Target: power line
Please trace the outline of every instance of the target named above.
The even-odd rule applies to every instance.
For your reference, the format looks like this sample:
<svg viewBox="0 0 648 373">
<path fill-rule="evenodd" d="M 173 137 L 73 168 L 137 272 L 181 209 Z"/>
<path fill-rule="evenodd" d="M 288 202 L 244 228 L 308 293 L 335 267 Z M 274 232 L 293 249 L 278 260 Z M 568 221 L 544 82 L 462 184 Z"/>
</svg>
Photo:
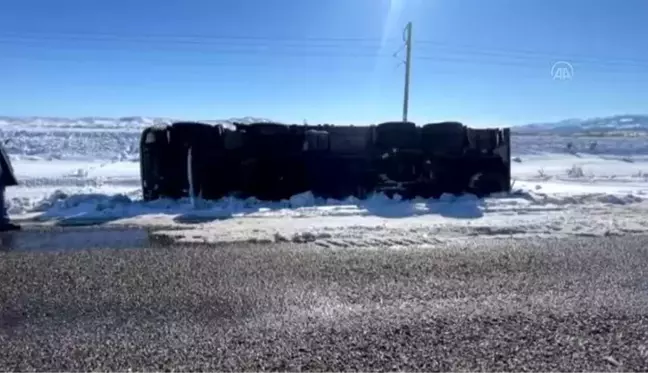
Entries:
<svg viewBox="0 0 648 373">
<path fill-rule="evenodd" d="M 148 40 L 135 38 L 123 39 L 124 44 L 114 45 L 79 45 L 59 44 L 71 41 L 98 41 L 91 36 L 79 35 L 68 39 L 49 36 L 41 39 L 33 39 L 21 37 L 9 37 L 0 35 L 0 44 L 18 45 L 22 48 L 35 48 L 39 50 L 49 50 L 62 51 L 69 50 L 92 51 L 131 50 L 141 53 L 148 51 L 176 51 L 175 46 L 196 47 L 193 51 L 224 53 L 235 55 L 275 55 L 292 56 L 296 55 L 330 57 L 365 57 L 380 58 L 389 56 L 380 54 L 378 45 L 366 44 L 340 43 L 340 40 L 359 40 L 357 39 L 315 39 L 326 40 L 329 44 L 311 43 L 307 39 L 301 40 L 293 39 L 290 44 L 271 45 L 261 42 L 257 38 L 243 42 L 227 38 L 219 39 L 214 42 L 206 42 L 198 40 L 177 42 L 179 41 L 156 40 L 153 44 Z M 590 65 L 609 66 L 648 67 L 648 60 L 641 60 L 615 57 L 606 58 L 578 55 L 565 56 L 565 54 L 519 50 L 465 47 L 445 44 L 441 42 L 412 41 L 424 53 L 432 53 L 436 56 L 443 56 L 459 59 L 463 57 L 480 58 L 484 63 L 497 64 L 501 61 L 505 65 L 546 60 L 568 60 L 573 63 L 581 63 Z M 423 56 L 416 58 L 432 60 L 437 58 Z M 271 37 L 264 40 L 273 40 Z"/>
<path fill-rule="evenodd" d="M 286 65 L 285 62 L 280 65 L 270 65 L 262 60 L 252 60 L 243 62 L 199 60 L 174 60 L 166 58 L 162 59 L 157 59 L 146 64 L 146 70 L 157 67 L 206 68 L 234 68 L 238 70 L 249 68 L 260 71 L 267 71 L 275 73 L 281 69 L 289 73 L 295 71 L 317 72 L 319 73 L 324 72 L 334 74 L 339 73 L 338 64 L 334 65 L 316 66 L 304 64 L 302 60 L 293 60 L 294 63 Z M 21 56 L 10 56 L 0 55 L 0 61 L 17 62 L 33 62 L 54 63 L 77 64 L 87 66 L 91 63 L 108 61 L 105 59 L 97 59 L 50 56 L 36 58 Z M 345 71 L 351 71 L 359 73 L 367 72 L 366 64 L 344 64 Z M 102 70 L 111 70 L 115 69 L 115 64 L 107 65 L 103 64 L 96 67 Z M 191 73 L 191 69 L 184 72 Z M 197 74 L 204 74 L 203 70 Z M 125 63 L 130 64 L 127 60 Z"/>
<path fill-rule="evenodd" d="M 598 62 L 644 66 L 648 65 L 648 59 L 624 58 L 616 56 L 601 58 L 603 57 L 572 53 L 558 52 L 549 52 L 508 49 L 495 48 L 465 47 L 450 45 L 421 44 L 440 52 L 451 53 L 456 53 L 460 54 L 468 52 L 473 55 L 480 56 L 505 57 L 519 59 L 549 59 L 554 61 L 559 60 L 563 60 L 587 62 Z"/>
<path fill-rule="evenodd" d="M 22 48 L 17 56 L 5 53 L 0 56 L 1 60 L 80 62 L 105 61 L 105 57 L 99 56 L 65 59 L 65 52 L 99 52 L 132 51 L 145 58 L 147 52 L 164 51 L 176 51 L 173 46 L 187 46 L 198 47 L 188 52 L 200 52 L 203 56 L 179 54 L 161 57 L 155 55 L 151 65 L 243 67 L 263 68 L 265 64 L 264 57 L 281 57 L 282 62 L 311 58 L 345 59 L 344 69 L 363 59 L 381 59 L 395 56 L 384 54 L 383 49 L 371 44 L 364 44 L 374 40 L 369 38 L 296 38 L 212 36 L 203 36 L 194 40 L 179 41 L 174 39 L 170 41 L 158 38 L 152 45 L 144 36 L 128 37 L 111 34 L 49 34 L 26 37 L 14 33 L 9 36 L 0 33 L 0 44 L 17 44 Z M 510 69 L 546 69 L 548 64 L 557 61 L 557 54 L 524 50 L 514 50 L 498 48 L 476 48 L 450 44 L 438 41 L 424 41 L 411 41 L 422 52 L 410 59 L 420 61 L 423 70 L 427 67 L 440 65 L 452 67 L 452 71 L 461 71 L 465 67 L 506 67 Z M 567 59 L 575 65 L 593 72 L 618 74 L 629 73 L 637 75 L 647 72 L 636 69 L 648 69 L 648 61 L 615 58 L 581 57 Z M 228 61 L 220 59 L 220 54 L 227 57 L 235 56 L 256 58 L 254 63 L 246 65 L 240 61 Z M 104 40 L 116 37 L 130 44 L 100 45 Z M 64 44 L 72 41 L 101 41 L 91 45 L 73 44 Z M 269 45 L 266 41 L 286 40 L 289 44 Z M 22 53 L 29 49 L 44 54 L 36 55 Z M 309 71 L 314 66 L 306 66 Z M 199 62 L 194 58 L 203 58 Z"/>
<path fill-rule="evenodd" d="M 166 56 L 191 57 L 196 57 L 199 55 L 205 58 L 213 59 L 217 57 L 248 56 L 261 58 L 268 57 L 316 57 L 321 58 L 325 57 L 336 58 L 348 58 L 352 59 L 359 58 L 391 58 L 391 55 L 377 52 L 372 53 L 366 52 L 343 51 L 309 50 L 265 50 L 243 49 L 226 49 L 195 51 L 191 51 L 198 53 L 192 55 L 186 54 L 170 54 Z M 148 50 L 144 51 L 137 48 L 115 48 L 111 49 L 91 48 L 83 48 L 74 47 L 70 48 L 63 48 L 39 49 L 35 52 L 50 52 L 49 57 L 53 54 L 62 54 L 60 52 L 103 52 L 110 53 L 120 51 L 132 51 L 136 52 L 141 56 L 146 56 L 148 52 L 159 52 L 164 50 Z M 43 57 L 47 58 L 48 54 L 44 54 L 37 56 L 20 52 L 20 56 L 36 59 Z M 5 52 L 0 58 L 9 55 Z M 155 55 L 156 59 L 160 56 Z"/>
<path fill-rule="evenodd" d="M 478 46 L 474 45 L 457 43 L 450 43 L 442 41 L 424 40 L 417 40 L 414 42 L 422 47 L 426 46 L 432 48 L 439 48 L 448 50 L 469 50 L 478 53 L 498 54 L 519 55 L 539 57 L 550 57 L 554 58 L 557 56 L 570 56 L 576 58 L 597 58 L 599 57 L 566 51 L 555 51 L 522 49 L 512 48 L 490 47 L 486 48 L 482 46 Z M 613 59 L 617 60 L 634 61 L 638 60 L 634 58 L 620 58 L 615 56 Z M 648 62 L 648 60 L 643 59 L 642 62 Z"/>
<path fill-rule="evenodd" d="M 277 73 L 281 71 L 302 71 L 312 73 L 325 73 L 336 74 L 342 70 L 359 74 L 367 72 L 367 64 L 360 59 L 346 60 L 342 63 L 312 64 L 305 63 L 304 56 L 296 55 L 292 58 L 283 59 L 280 65 L 273 65 L 262 59 L 239 61 L 213 61 L 208 59 L 200 60 L 157 58 L 153 61 L 145 61 L 146 69 L 171 67 L 178 68 L 204 68 L 235 69 L 239 71 L 247 69 Z M 412 56 L 412 60 L 424 61 L 419 65 L 420 75 L 427 76 L 439 75 L 471 77 L 482 76 L 481 70 L 491 67 L 504 68 L 509 77 L 517 79 L 527 72 L 530 77 L 538 77 L 543 74 L 549 74 L 550 65 L 538 63 L 533 64 L 510 61 L 478 61 L 468 58 L 439 57 L 424 59 Z M 114 64 L 93 66 L 92 63 L 110 61 L 111 59 L 102 59 L 82 57 L 69 57 L 51 56 L 33 57 L 0 55 L 0 61 L 17 62 L 31 62 L 77 64 L 102 71 L 119 70 L 123 65 Z M 586 69 L 588 75 L 593 78 L 607 76 L 621 77 L 625 76 L 632 79 L 639 79 L 648 75 L 642 72 L 625 69 L 603 68 L 599 65 L 592 66 L 580 66 L 579 69 Z M 120 60 L 127 64 L 131 62 Z M 117 59 L 112 62 L 121 62 Z"/>
<path fill-rule="evenodd" d="M 92 32 L 92 33 L 43 33 L 29 33 L 3 32 L 0 37 L 29 39 L 33 40 L 54 39 L 84 40 L 95 41 L 124 41 L 133 40 L 156 41 L 178 43 L 201 43 L 236 42 L 259 42 L 263 41 L 280 42 L 307 42 L 311 43 L 324 42 L 351 43 L 362 43 L 371 42 L 379 44 L 382 40 L 378 38 L 342 37 L 275 36 L 216 35 L 166 34 L 144 34 L 130 35 Z"/>
<path fill-rule="evenodd" d="M 355 48 L 361 45 L 368 47 L 381 47 L 383 40 L 375 38 L 347 37 L 312 37 L 258 36 L 186 34 L 148 34 L 130 35 L 94 32 L 90 33 L 38 33 L 30 32 L 26 33 L 6 32 L 0 35 L 1 41 L 18 43 L 50 41 L 62 42 L 69 41 L 93 41 L 97 42 L 116 41 L 127 43 L 161 43 L 169 45 L 196 45 L 203 46 L 212 44 L 217 45 L 227 44 L 268 46 L 267 42 L 284 43 L 295 46 L 310 47 L 329 45 L 333 47 L 338 47 L 347 45 Z M 577 59 L 602 59 L 597 56 L 590 56 L 563 51 L 559 52 L 489 47 L 452 43 L 436 40 L 413 40 L 413 44 L 422 50 L 426 48 L 436 50 L 441 49 L 464 53 L 469 52 L 481 55 L 503 55 L 510 56 L 514 55 L 555 58 L 559 57 L 563 59 L 567 56 Z M 638 60 L 634 58 L 615 57 L 605 59 L 621 62 L 628 62 L 646 64 L 648 60 Z M 397 39 L 387 39 L 388 42 L 401 42 Z"/>
<path fill-rule="evenodd" d="M 283 50 L 275 49 L 261 50 L 242 47 L 235 49 L 217 49 L 206 51 L 195 51 L 201 53 L 189 55 L 182 54 L 161 56 L 157 55 L 148 56 L 146 52 L 152 52 L 157 50 L 144 50 L 132 47 L 119 47 L 107 49 L 87 47 L 72 46 L 60 48 L 56 47 L 38 48 L 36 55 L 23 53 L 0 55 L 0 59 L 13 59 L 18 58 L 31 61 L 46 61 L 57 60 L 61 62 L 70 61 L 104 61 L 111 58 L 111 53 L 118 51 L 135 51 L 140 58 L 149 57 L 153 59 L 150 63 L 157 64 L 164 62 L 174 63 L 179 65 L 190 64 L 195 64 L 197 58 L 202 58 L 201 64 L 226 64 L 241 65 L 241 60 L 228 62 L 220 57 L 250 57 L 256 59 L 261 63 L 267 63 L 271 61 L 263 58 L 280 57 L 282 62 L 291 61 L 307 60 L 313 58 L 344 61 L 350 64 L 370 59 L 392 58 L 395 56 L 374 51 L 312 50 Z M 514 68 L 533 68 L 540 67 L 545 68 L 556 60 L 540 59 L 522 56 L 488 55 L 475 54 L 470 52 L 437 53 L 434 57 L 427 55 L 412 56 L 412 60 L 421 61 L 423 66 L 449 65 L 458 68 L 462 66 L 494 66 Z M 590 61 L 574 61 L 573 65 L 591 69 L 618 70 L 624 70 L 639 73 L 647 72 L 648 64 L 621 64 L 613 61 L 597 60 Z M 66 54 L 61 52 L 105 52 L 99 55 L 86 55 L 82 56 Z M 118 53 L 114 58 L 123 58 Z"/>
</svg>

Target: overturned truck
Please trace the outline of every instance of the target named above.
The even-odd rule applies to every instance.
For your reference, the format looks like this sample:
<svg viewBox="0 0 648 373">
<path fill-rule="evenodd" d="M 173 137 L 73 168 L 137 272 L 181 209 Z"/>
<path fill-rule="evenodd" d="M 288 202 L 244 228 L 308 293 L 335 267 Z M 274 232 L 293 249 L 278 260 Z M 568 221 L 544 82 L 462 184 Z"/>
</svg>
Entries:
<svg viewBox="0 0 648 373">
<path fill-rule="evenodd" d="M 410 122 L 389 122 L 371 126 L 291 125 L 264 122 L 248 124 L 216 125 L 192 122 L 179 122 L 166 126 L 148 127 L 142 134 L 140 148 L 140 165 L 144 200 L 194 196 L 215 200 L 228 195 L 243 197 L 255 197 L 262 200 L 282 200 L 307 190 L 320 197 L 341 199 L 350 196 L 362 198 L 373 192 L 382 192 L 391 196 L 397 194 L 404 198 L 422 197 L 426 198 L 437 197 L 444 193 L 460 194 L 470 193 L 482 196 L 496 192 L 510 191 L 510 129 L 474 129 L 457 122 L 432 123 L 420 126 Z"/>
</svg>

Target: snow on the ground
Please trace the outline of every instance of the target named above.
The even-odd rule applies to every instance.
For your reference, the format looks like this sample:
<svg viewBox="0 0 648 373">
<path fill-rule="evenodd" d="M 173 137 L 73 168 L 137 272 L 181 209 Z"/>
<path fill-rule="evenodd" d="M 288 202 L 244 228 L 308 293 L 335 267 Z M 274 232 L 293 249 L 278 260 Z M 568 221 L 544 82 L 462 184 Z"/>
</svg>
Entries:
<svg viewBox="0 0 648 373">
<path fill-rule="evenodd" d="M 72 161 L 64 160 L 29 160 L 13 159 L 12 163 L 20 185 L 8 188 L 6 193 L 10 214 L 19 214 L 34 211 L 42 211 L 48 201 L 56 196 L 67 195 L 109 195 L 122 194 L 135 198 L 141 197 L 141 186 L 139 176 L 139 163 L 135 161 L 110 161 L 92 160 L 84 161 L 76 160 Z"/>
<path fill-rule="evenodd" d="M 437 201 L 392 201 L 380 195 L 365 201 L 314 201 L 300 208 L 287 202 L 284 206 L 241 206 L 227 202 L 197 212 L 186 208 L 183 214 L 174 217 L 177 222 L 189 222 L 203 218 L 210 218 L 215 220 L 165 232 L 181 241 L 200 242 L 237 242 L 242 241 L 265 242 L 314 242 L 325 247 L 406 247 L 416 245 L 432 245 L 450 240 L 483 237 L 556 235 L 560 234 L 607 235 L 648 230 L 648 223 L 636 221 L 635 217 L 648 207 L 633 196 L 589 195 L 571 199 L 553 199 L 521 193 L 521 195 L 480 200 L 472 196 L 456 197 L 446 196 Z M 157 215 L 157 222 L 168 221 L 168 217 Z M 631 203 L 638 206 L 628 208 Z M 304 201 L 311 197 L 306 195 Z"/>
<path fill-rule="evenodd" d="M 473 196 L 445 196 L 438 200 L 393 201 L 379 195 L 363 201 L 352 198 L 342 201 L 324 201 L 306 193 L 285 201 L 273 203 L 228 198 L 218 201 L 198 201 L 194 206 L 188 200 L 142 203 L 138 157 L 139 134 L 145 124 L 95 119 L 71 123 L 29 122 L 29 126 L 13 122 L 0 123 L 0 139 L 9 141 L 7 148 L 22 185 L 6 190 L 11 214 L 17 219 L 36 216 L 43 223 L 75 224 L 97 222 L 115 225 L 129 224 L 170 228 L 166 233 L 184 240 L 204 242 L 273 241 L 313 242 L 326 247 L 358 247 L 431 245 L 448 240 L 467 239 L 474 237 L 529 237 L 545 235 L 605 235 L 648 231 L 648 141 L 641 138 L 594 138 L 554 136 L 513 136 L 513 171 L 515 194 L 479 200 Z M 568 152 L 567 143 L 574 145 Z"/>
</svg>

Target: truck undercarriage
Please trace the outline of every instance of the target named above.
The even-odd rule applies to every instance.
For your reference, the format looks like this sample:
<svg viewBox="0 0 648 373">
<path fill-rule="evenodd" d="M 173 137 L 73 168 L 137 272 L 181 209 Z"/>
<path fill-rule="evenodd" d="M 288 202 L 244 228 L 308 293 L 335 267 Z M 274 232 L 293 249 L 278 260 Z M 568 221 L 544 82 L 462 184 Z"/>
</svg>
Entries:
<svg viewBox="0 0 648 373">
<path fill-rule="evenodd" d="M 510 129 L 472 129 L 458 122 L 432 123 L 420 126 L 410 122 L 388 122 L 372 126 L 290 125 L 263 122 L 249 124 L 215 125 L 193 122 L 178 122 L 170 125 L 145 129 L 141 136 L 140 161 L 144 200 L 197 196 L 207 199 L 217 199 L 226 196 L 255 197 L 262 200 L 281 200 L 309 190 L 316 196 L 326 198 L 365 197 L 371 193 L 381 192 L 391 196 L 397 194 L 404 198 L 422 197 L 433 198 L 445 193 L 461 194 L 470 193 L 481 196 L 510 190 Z"/>
</svg>

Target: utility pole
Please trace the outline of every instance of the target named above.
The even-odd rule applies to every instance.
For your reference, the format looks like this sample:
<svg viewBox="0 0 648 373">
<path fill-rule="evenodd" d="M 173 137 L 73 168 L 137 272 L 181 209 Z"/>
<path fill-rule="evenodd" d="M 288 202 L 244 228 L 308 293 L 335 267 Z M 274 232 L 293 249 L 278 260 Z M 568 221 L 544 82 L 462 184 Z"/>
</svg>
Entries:
<svg viewBox="0 0 648 373">
<path fill-rule="evenodd" d="M 413 23 L 409 22 L 406 27 L 404 31 L 404 37 L 406 45 L 405 75 L 404 93 L 403 110 L 403 122 L 407 122 L 408 117 L 409 95 L 410 78 L 411 62 L 412 36 L 412 24 Z"/>
</svg>

